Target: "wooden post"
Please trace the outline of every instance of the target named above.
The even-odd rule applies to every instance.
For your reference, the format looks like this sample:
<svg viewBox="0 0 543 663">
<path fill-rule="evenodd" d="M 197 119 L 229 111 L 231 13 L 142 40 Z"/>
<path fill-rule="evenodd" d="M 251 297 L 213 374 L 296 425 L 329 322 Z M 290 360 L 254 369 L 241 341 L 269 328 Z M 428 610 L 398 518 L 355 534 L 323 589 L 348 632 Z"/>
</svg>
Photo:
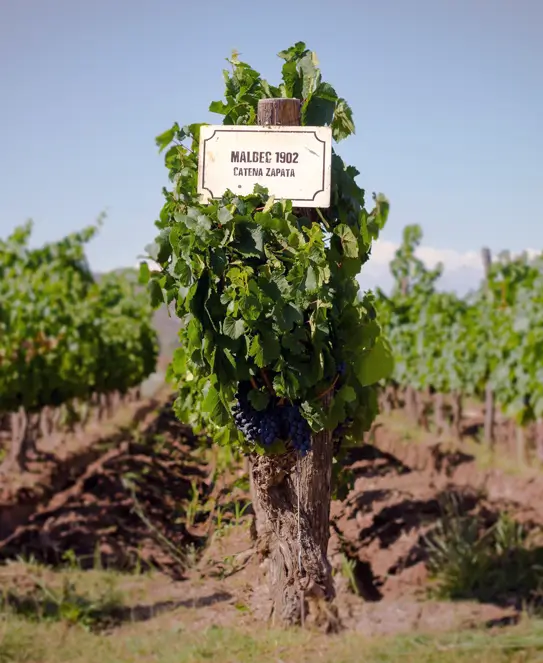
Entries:
<svg viewBox="0 0 543 663">
<path fill-rule="evenodd" d="M 495 419 L 495 407 L 494 396 L 491 385 L 488 381 L 485 388 L 485 407 L 484 430 L 484 439 L 486 444 L 492 448 L 494 441 Z M 484 247 L 481 252 L 485 276 L 485 288 L 488 294 L 489 286 L 489 275 L 492 261 L 490 249 Z"/>
<path fill-rule="evenodd" d="M 263 99 L 258 102 L 257 119 L 258 124 L 264 126 L 299 126 L 301 118 L 301 103 L 299 99 L 285 98 Z"/>
<path fill-rule="evenodd" d="M 329 527 L 333 450 L 331 433 L 327 431 L 312 437 L 312 450 L 302 459 L 295 452 L 280 456 L 259 456 L 255 454 L 251 458 L 251 485 L 255 515 L 255 527 L 253 531 L 258 541 L 258 548 L 265 558 L 271 595 L 273 620 L 283 624 L 303 624 L 307 617 L 329 632 L 340 628 L 337 613 L 331 603 L 336 596 L 328 555 Z M 259 101 L 257 118 L 260 125 L 296 126 L 300 124 L 300 101 L 296 99 L 264 99 Z M 309 216 L 306 210 L 296 209 L 295 213 Z"/>
</svg>

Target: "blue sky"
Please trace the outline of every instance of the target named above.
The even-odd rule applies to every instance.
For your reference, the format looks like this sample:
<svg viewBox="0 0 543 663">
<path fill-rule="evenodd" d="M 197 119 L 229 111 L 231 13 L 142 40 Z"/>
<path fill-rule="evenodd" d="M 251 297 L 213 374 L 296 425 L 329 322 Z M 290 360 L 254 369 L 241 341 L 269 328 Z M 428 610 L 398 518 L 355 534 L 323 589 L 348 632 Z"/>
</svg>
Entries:
<svg viewBox="0 0 543 663">
<path fill-rule="evenodd" d="M 279 79 L 281 62 L 275 53 L 301 39 L 318 54 L 324 76 L 353 107 L 358 132 L 337 149 L 361 171 L 360 183 L 368 192 L 383 191 L 391 200 L 391 217 L 375 261 L 372 279 L 386 278 L 385 262 L 407 223 L 421 223 L 430 255 L 444 256 L 454 278 L 465 280 L 471 266 L 477 272 L 477 253 L 483 244 L 493 249 L 543 248 L 543 39 L 543 4 L 538 0 L 339 0 L 321 5 L 303 0 L 278 0 L 269 6 L 243 0 L 233 3 L 206 0 L 190 3 L 166 0 L 0 0 L 0 237 L 30 217 L 35 220 L 35 243 L 55 238 L 93 221 L 104 208 L 109 214 L 103 229 L 88 251 L 94 269 L 103 270 L 131 264 L 154 235 L 153 222 L 162 206 L 161 188 L 166 182 L 166 171 L 154 145 L 154 137 L 175 122 L 222 121 L 206 111 L 211 100 L 222 98 L 222 68 L 233 47 L 271 82 Z"/>
</svg>

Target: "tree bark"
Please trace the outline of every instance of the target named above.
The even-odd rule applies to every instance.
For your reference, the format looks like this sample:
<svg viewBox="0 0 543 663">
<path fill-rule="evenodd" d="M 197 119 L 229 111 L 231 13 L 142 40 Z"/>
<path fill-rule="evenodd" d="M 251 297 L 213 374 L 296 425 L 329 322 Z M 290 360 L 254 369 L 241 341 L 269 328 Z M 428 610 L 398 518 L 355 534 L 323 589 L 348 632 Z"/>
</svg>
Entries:
<svg viewBox="0 0 543 663">
<path fill-rule="evenodd" d="M 485 405 L 484 428 L 484 439 L 486 444 L 489 448 L 493 448 L 495 439 L 495 413 L 494 394 L 491 386 L 488 382 L 485 389 Z"/>
<path fill-rule="evenodd" d="M 61 431 L 62 409 L 60 406 L 55 408 L 52 419 L 53 421 L 53 429 L 57 434 Z"/>
<path fill-rule="evenodd" d="M 255 515 L 255 527 L 259 552 L 265 558 L 272 605 L 271 612 L 272 621 L 284 625 L 302 624 L 308 619 L 327 632 L 337 631 L 340 625 L 336 610 L 331 604 L 335 596 L 331 565 L 328 560 L 329 521 L 332 466 L 332 442 L 330 433 L 322 432 L 312 439 L 312 451 L 303 459 L 293 453 L 277 456 L 251 456 L 251 477 Z"/>
<path fill-rule="evenodd" d="M 30 424 L 34 423 L 25 409 L 21 407 L 17 412 L 12 413 L 10 418 L 11 430 L 11 442 L 9 454 L 6 458 L 3 465 L 4 469 L 13 470 L 21 472 L 26 471 L 28 458 L 32 451 L 36 451 L 35 436 L 37 432 L 37 426 Z"/>
<path fill-rule="evenodd" d="M 417 400 L 417 396 L 416 392 L 414 388 L 408 385 L 405 390 L 405 406 L 407 414 L 409 418 L 412 422 L 416 424 L 418 419 Z"/>
<path fill-rule="evenodd" d="M 272 98 L 270 99 L 263 99 L 258 102 L 257 117 L 258 124 L 264 126 L 300 126 L 300 121 L 301 103 L 299 99 L 289 98 Z"/>
<path fill-rule="evenodd" d="M 117 406 L 117 398 L 115 393 L 108 392 L 105 396 L 106 408 L 106 415 L 109 419 L 113 417 L 115 410 Z"/>
<path fill-rule="evenodd" d="M 392 413 L 392 404 L 388 390 L 388 386 L 383 387 L 385 388 L 380 388 L 378 400 L 379 404 L 379 409 L 382 414 L 389 415 Z"/>
<path fill-rule="evenodd" d="M 442 435 L 449 432 L 449 423 L 446 416 L 445 409 L 444 397 L 443 393 L 437 392 L 434 397 L 434 420 L 438 435 Z"/>
<path fill-rule="evenodd" d="M 535 430 L 535 446 L 537 457 L 540 462 L 543 462 L 543 419 L 539 418 L 536 423 Z"/>
<path fill-rule="evenodd" d="M 98 410 L 97 417 L 99 422 L 102 422 L 105 417 L 106 411 L 106 396 L 102 393 L 101 392 L 98 396 Z"/>
<path fill-rule="evenodd" d="M 52 434 L 53 430 L 52 425 L 52 418 L 51 409 L 49 406 L 45 406 L 39 413 L 39 431 L 40 437 L 44 439 L 48 439 Z"/>
<path fill-rule="evenodd" d="M 392 381 L 390 388 L 390 396 L 393 410 L 398 409 L 400 405 L 399 404 L 399 386 L 397 382 Z"/>
<path fill-rule="evenodd" d="M 462 438 L 462 422 L 463 410 L 462 393 L 458 391 L 454 391 L 452 395 L 452 420 L 453 430 L 456 438 L 460 441 Z"/>
<path fill-rule="evenodd" d="M 427 433 L 430 429 L 429 424 L 429 411 L 432 399 L 429 387 L 423 392 L 419 392 L 416 399 L 417 417 L 417 424 L 423 428 Z"/>
<path fill-rule="evenodd" d="M 267 531 L 269 530 L 269 524 L 267 520 L 266 512 L 257 498 L 257 489 L 253 471 L 254 463 L 252 458 L 247 458 L 247 469 L 249 477 L 250 491 L 254 516 L 251 525 L 251 537 L 254 543 L 266 546 Z"/>
<path fill-rule="evenodd" d="M 484 439 L 485 443 L 489 448 L 493 448 L 495 440 L 495 410 L 494 395 L 491 384 L 488 381 L 485 388 L 485 407 L 484 430 Z M 487 248 L 483 248 L 481 253 L 485 276 L 485 289 L 488 294 L 489 288 L 489 280 L 492 261 L 491 251 Z"/>
<path fill-rule="evenodd" d="M 526 465 L 528 458 L 527 459 L 526 438 L 524 429 L 522 425 L 517 424 L 515 431 L 515 437 L 517 460 L 518 464 L 522 467 Z"/>
</svg>

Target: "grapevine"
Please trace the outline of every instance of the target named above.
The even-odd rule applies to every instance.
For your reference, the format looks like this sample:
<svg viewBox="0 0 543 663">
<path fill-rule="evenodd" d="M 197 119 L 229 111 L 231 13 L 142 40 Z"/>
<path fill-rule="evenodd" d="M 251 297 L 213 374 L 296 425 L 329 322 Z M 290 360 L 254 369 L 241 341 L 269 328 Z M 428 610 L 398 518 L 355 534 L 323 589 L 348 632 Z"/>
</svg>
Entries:
<svg viewBox="0 0 543 663">
<path fill-rule="evenodd" d="M 136 275 L 108 274 L 97 283 L 87 262 L 84 249 L 86 244 L 97 233 L 98 225 L 68 236 L 57 242 L 34 249 L 29 248 L 32 227 L 30 223 L 16 229 L 6 240 L 0 242 L 0 336 L 2 340 L 0 351 L 0 415 L 19 413 L 24 420 L 33 415 L 41 416 L 53 409 L 79 402 L 86 402 L 113 393 L 125 394 L 138 385 L 154 371 L 158 352 L 157 336 L 152 324 L 152 312 L 144 292 L 136 292 Z M 16 462 L 24 465 L 24 449 Z M 27 425 L 22 435 L 28 436 Z"/>
<path fill-rule="evenodd" d="M 438 289 L 443 266 L 430 270 L 414 255 L 423 235 L 418 226 L 407 226 L 402 242 L 390 267 L 396 283 L 390 296 L 379 290 L 376 297 L 379 318 L 393 347 L 395 365 L 391 380 L 383 381 L 384 390 L 397 384 L 403 391 L 414 390 L 422 401 L 425 393 L 435 393 L 439 404 L 443 395 L 452 394 L 456 400 L 456 424 L 458 428 L 461 412 L 461 399 L 468 396 L 483 401 L 488 384 L 492 390 L 497 407 L 521 427 L 543 420 L 543 368 L 541 363 L 543 306 L 542 258 L 522 255 L 514 259 L 505 251 L 492 262 L 488 278 L 464 297 Z M 436 416 L 440 416 L 438 403 L 434 407 Z"/>
<path fill-rule="evenodd" d="M 143 264 L 141 276 L 149 281 L 150 296 L 155 306 L 166 303 L 182 321 L 181 340 L 168 374 L 178 387 L 177 414 L 185 420 L 209 428 L 218 443 L 235 445 L 247 453 L 274 454 L 294 449 L 307 454 L 313 434 L 343 425 L 342 436 L 356 441 L 369 428 L 377 412 L 376 383 L 391 371 L 390 353 L 377 319 L 372 293 L 360 293 L 357 277 L 387 219 L 389 204 L 382 195 L 374 195 L 374 210 L 366 211 L 364 191 L 356 184 L 357 169 L 348 165 L 333 151 L 331 208 L 313 213 L 293 209 L 291 201 L 277 200 L 258 184 L 250 196 L 238 196 L 227 190 L 221 198 L 203 206 L 196 191 L 200 123 L 182 127 L 177 123 L 157 138 L 159 148 L 166 151 L 165 162 L 172 188 L 164 190 L 165 203 L 156 224 L 159 234 L 147 253 L 160 267 L 152 272 Z M 302 124 L 331 126 L 336 142 L 354 133 L 351 108 L 322 78 L 313 53 L 299 43 L 279 55 L 284 60 L 281 84 L 273 87 L 248 65 L 232 55 L 230 71 L 225 71 L 225 100 L 211 103 L 210 110 L 223 116 L 223 124 L 255 124 L 259 99 L 297 96 L 302 99 Z"/>
</svg>

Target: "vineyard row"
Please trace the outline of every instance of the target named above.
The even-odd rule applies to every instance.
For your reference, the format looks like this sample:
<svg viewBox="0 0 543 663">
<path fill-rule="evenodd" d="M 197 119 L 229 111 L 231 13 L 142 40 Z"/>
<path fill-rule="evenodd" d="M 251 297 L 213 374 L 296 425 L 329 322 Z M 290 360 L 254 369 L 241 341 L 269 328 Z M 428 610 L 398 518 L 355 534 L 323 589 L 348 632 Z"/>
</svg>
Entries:
<svg viewBox="0 0 543 663">
<path fill-rule="evenodd" d="M 84 422 L 96 413 L 99 418 L 117 397 L 133 398 L 139 385 L 155 370 L 158 353 L 158 338 L 152 323 L 152 312 L 146 291 L 137 285 L 136 272 L 110 273 L 98 280 L 92 274 L 85 255 L 85 245 L 97 232 L 98 226 L 94 226 L 37 249 L 30 248 L 31 223 L 18 228 L 4 241 L 0 241 L 0 418 L 8 422 L 11 444 L 6 463 L 24 468 L 28 453 L 34 450 L 37 437 L 58 428 L 62 416 L 71 426 L 75 421 Z"/>
<path fill-rule="evenodd" d="M 543 451 L 543 257 L 530 258 L 525 254 L 514 258 L 505 251 L 492 261 L 488 250 L 483 251 L 485 277 L 480 284 L 464 297 L 437 289 L 443 265 L 429 270 L 415 254 L 422 238 L 420 226 L 407 226 L 404 231 L 403 241 L 390 265 L 395 284 L 390 295 L 377 288 L 376 296 L 379 319 L 393 349 L 395 364 L 394 373 L 381 390 L 381 408 L 388 410 L 402 403 L 413 420 L 427 425 L 428 417 L 433 416 L 437 430 L 451 429 L 458 437 L 461 433 L 463 402 L 467 397 L 484 402 L 486 443 L 493 445 L 496 434 L 496 414 L 500 413 L 512 422 L 509 434 L 514 437 L 519 459 L 524 461 L 534 445 L 540 456 Z"/>
</svg>

